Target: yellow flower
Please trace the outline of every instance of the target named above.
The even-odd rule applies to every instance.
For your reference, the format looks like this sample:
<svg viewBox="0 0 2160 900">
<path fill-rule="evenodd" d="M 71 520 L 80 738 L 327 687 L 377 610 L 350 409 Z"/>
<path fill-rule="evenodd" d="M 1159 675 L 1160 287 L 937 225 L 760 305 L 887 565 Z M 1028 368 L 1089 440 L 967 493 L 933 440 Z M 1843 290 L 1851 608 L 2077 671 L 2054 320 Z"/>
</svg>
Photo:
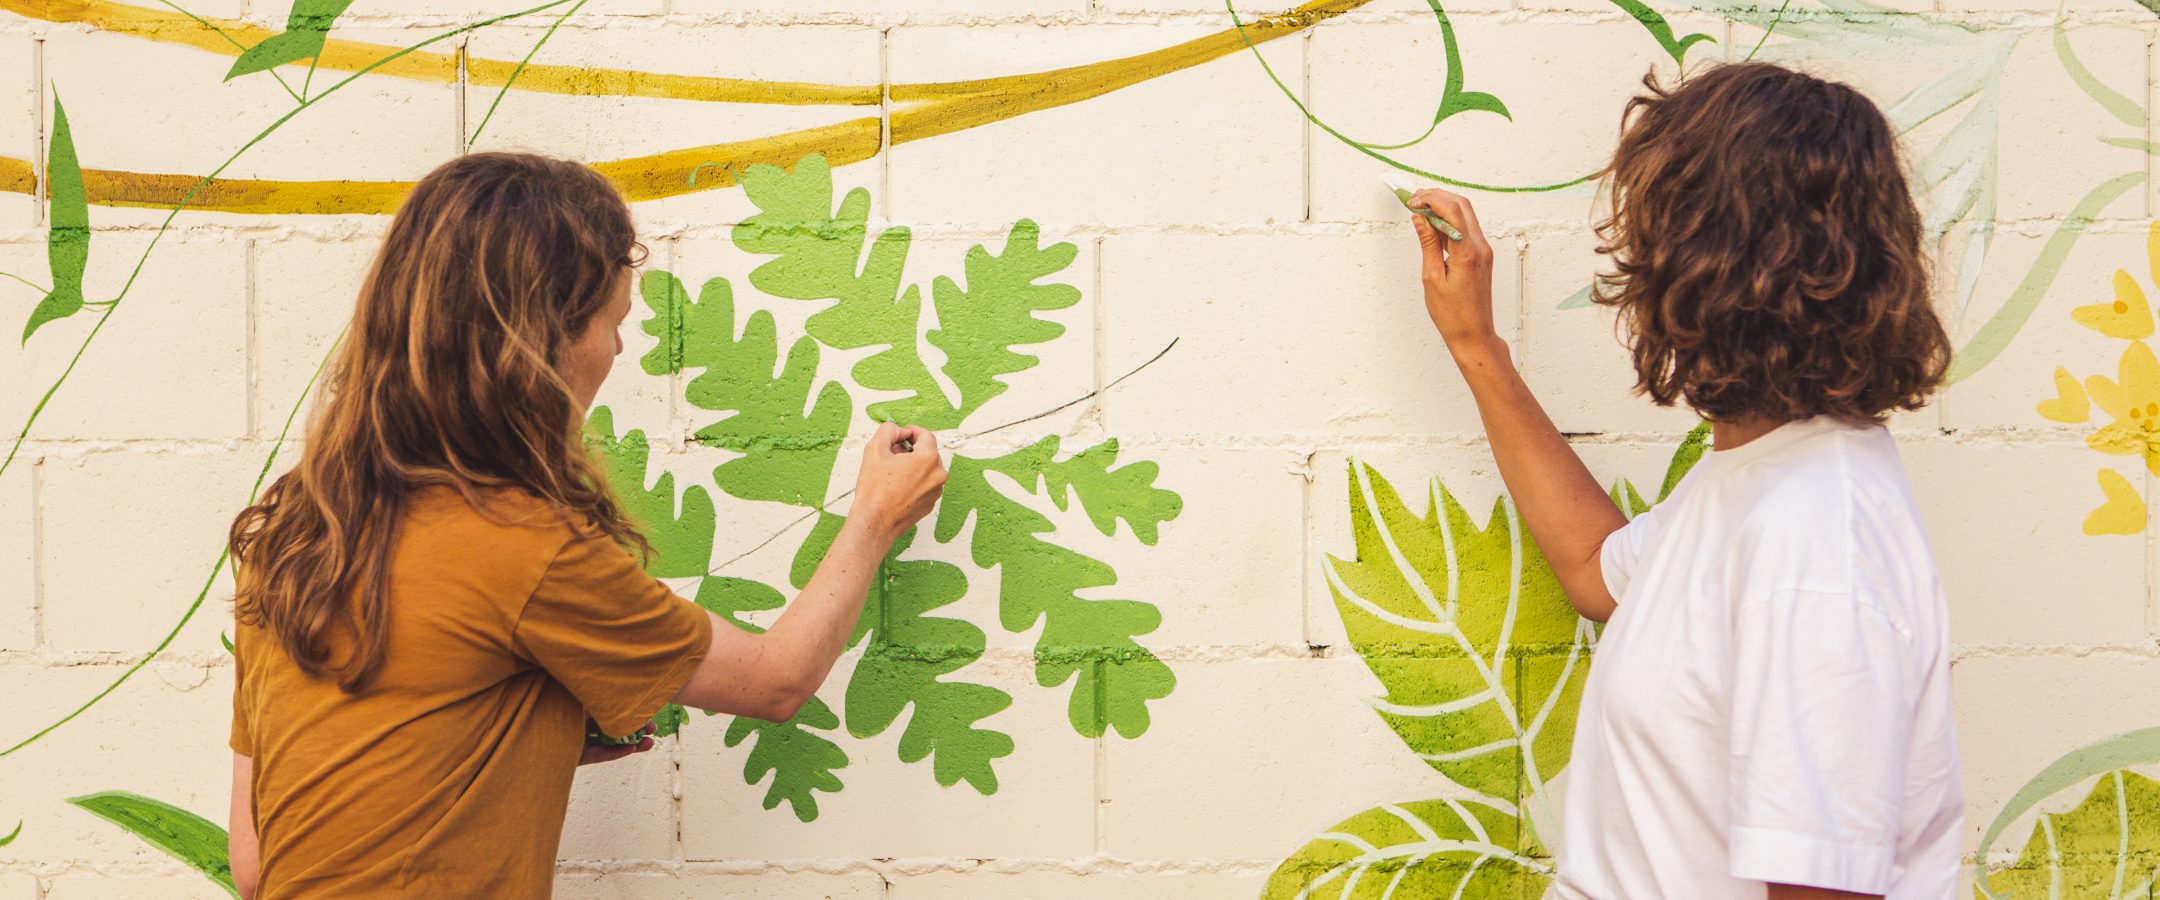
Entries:
<svg viewBox="0 0 2160 900">
<path fill-rule="evenodd" d="M 2080 306 L 2071 311 L 2075 321 L 2104 335 L 2127 340 L 2142 340 L 2155 334 L 2155 323 L 2150 301 L 2128 270 L 2118 269 L 2113 276 L 2114 301 Z M 2160 220 L 2148 228 L 2148 262 L 2156 280 L 2160 280 Z"/>
<path fill-rule="evenodd" d="M 2145 528 L 2148 517 L 2147 505 L 2129 480 L 2113 470 L 2101 469 L 2097 474 L 2104 498 L 2103 503 L 2089 514 L 2084 524 L 2085 533 L 2093 536 L 2138 534 Z"/>
<path fill-rule="evenodd" d="M 2087 392 L 2098 407 L 2115 419 L 2088 437 L 2088 446 L 2111 455 L 2142 455 L 2149 470 L 2160 475 L 2160 361 L 2144 342 L 2131 342 L 2119 362 L 2118 380 L 2112 381 L 2102 376 L 2091 376 L 2087 382 Z"/>
</svg>

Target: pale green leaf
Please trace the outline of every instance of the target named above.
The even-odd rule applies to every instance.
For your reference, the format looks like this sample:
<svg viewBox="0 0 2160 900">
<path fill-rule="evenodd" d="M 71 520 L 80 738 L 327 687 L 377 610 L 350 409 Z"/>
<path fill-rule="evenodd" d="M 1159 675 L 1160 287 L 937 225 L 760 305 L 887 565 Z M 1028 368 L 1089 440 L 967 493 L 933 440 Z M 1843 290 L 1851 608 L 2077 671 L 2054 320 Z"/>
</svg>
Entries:
<svg viewBox="0 0 2160 900">
<path fill-rule="evenodd" d="M 1483 795 L 1518 802 L 1542 795 L 1545 784 L 1568 762 L 1575 713 L 1590 662 L 1591 624 L 1577 616 L 1507 500 L 1499 500 L 1487 526 L 1479 529 L 1452 496 L 1435 481 L 1428 496 L 1430 513 L 1422 518 L 1412 513 L 1388 482 L 1368 465 L 1352 462 L 1349 475 L 1356 557 L 1329 559 L 1324 570 L 1353 645 L 1388 691 L 1374 706 L 1410 749 L 1451 780 Z"/>
<path fill-rule="evenodd" d="M 2131 771 L 2118 769 L 2101 775 L 2084 801 L 2067 812 L 2040 814 L 2023 854 L 2010 867 L 1978 874 L 1975 897 L 2003 900 L 2086 900 L 2142 900 L 2152 896 L 2160 871 L 2160 783 Z"/>
<path fill-rule="evenodd" d="M 663 471 L 649 488 L 645 483 L 651 447 L 643 431 L 632 430 L 618 439 L 615 435 L 612 411 L 603 405 L 592 410 L 587 425 L 587 440 L 601 457 L 605 473 L 624 512 L 639 525 L 653 551 L 645 560 L 645 570 L 657 578 L 703 576 L 709 564 L 716 525 L 716 511 L 710 496 L 702 487 L 691 486 L 682 493 L 679 504 L 673 474 Z"/>
</svg>

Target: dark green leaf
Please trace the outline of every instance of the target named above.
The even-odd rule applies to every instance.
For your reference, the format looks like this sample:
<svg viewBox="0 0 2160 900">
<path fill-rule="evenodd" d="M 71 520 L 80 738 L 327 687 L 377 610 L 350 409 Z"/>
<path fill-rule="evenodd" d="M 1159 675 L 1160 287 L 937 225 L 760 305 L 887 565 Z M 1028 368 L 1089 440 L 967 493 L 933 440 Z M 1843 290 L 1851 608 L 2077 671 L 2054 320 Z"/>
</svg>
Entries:
<svg viewBox="0 0 2160 900">
<path fill-rule="evenodd" d="M 236 897 L 228 856 L 228 835 L 224 829 L 193 813 L 169 804 L 125 791 L 106 791 L 70 798 L 68 802 L 111 822 L 198 871 Z"/>
<path fill-rule="evenodd" d="M 266 70 L 285 64 L 313 58 L 319 55 L 336 20 L 351 4 L 352 0 L 294 0 L 284 31 L 262 41 L 241 54 L 224 77 L 228 81 L 238 76 Z"/>
<path fill-rule="evenodd" d="M 1614 4 L 1639 22 L 1674 60 L 1678 64 L 1684 65 L 1686 52 L 1695 43 L 1715 40 L 1708 35 L 1699 33 L 1676 39 L 1672 28 L 1664 17 L 1639 0 L 1611 0 Z"/>
<path fill-rule="evenodd" d="M 75 314 L 84 307 L 83 285 L 89 251 L 90 237 L 86 190 L 66 111 L 56 92 L 54 102 L 54 125 L 48 157 L 49 226 L 48 253 L 53 289 L 34 308 L 21 336 L 24 343 L 45 323 Z"/>
<path fill-rule="evenodd" d="M 788 723 L 774 723 L 745 716 L 732 720 L 724 739 L 730 748 L 753 736 L 756 740 L 744 764 L 745 783 L 756 784 L 768 774 L 774 775 L 763 802 L 764 809 L 772 809 L 785 799 L 799 820 L 806 823 L 818 818 L 816 792 L 835 793 L 844 786 L 834 772 L 849 765 L 849 757 L 837 744 L 816 731 L 830 731 L 839 727 L 839 717 L 821 700 L 813 696 Z"/>
</svg>

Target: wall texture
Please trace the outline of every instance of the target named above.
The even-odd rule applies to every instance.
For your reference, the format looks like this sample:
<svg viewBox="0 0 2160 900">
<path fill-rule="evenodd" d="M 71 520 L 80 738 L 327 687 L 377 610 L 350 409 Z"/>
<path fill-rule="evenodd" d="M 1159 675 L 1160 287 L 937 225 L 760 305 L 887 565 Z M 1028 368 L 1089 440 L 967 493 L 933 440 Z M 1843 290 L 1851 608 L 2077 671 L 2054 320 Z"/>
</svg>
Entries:
<svg viewBox="0 0 2160 900">
<path fill-rule="evenodd" d="M 224 820 L 231 664 L 223 531 L 259 479 L 292 461 L 312 374 L 336 340 L 359 278 L 405 184 L 462 149 L 527 148 L 595 161 L 631 194 L 653 256 L 619 367 L 590 423 L 596 448 L 662 547 L 653 572 L 748 628 L 770 619 L 847 510 L 848 438 L 892 415 L 945 430 L 955 454 L 949 498 L 892 563 L 857 644 L 816 703 L 790 724 L 672 715 L 658 751 L 581 772 L 562 851 L 562 896 L 839 898 L 1537 896 L 1547 882 L 1574 710 L 1595 632 L 1572 618 L 1504 501 L 1470 402 L 1417 304 L 1414 238 L 1377 173 L 1466 183 L 1501 254 L 1496 292 L 1505 336 L 1556 419 L 1629 509 L 1642 509 L 1693 455 L 1689 416 L 1638 402 L 1608 314 L 1588 306 L 1596 172 L 1642 74 L 1754 55 L 1853 81 L 1884 105 L 1903 133 L 1935 241 L 1942 307 L 1960 347 L 1955 384 L 1935 406 L 1896 421 L 1955 606 L 1956 674 L 1978 896 L 2147 897 L 2160 852 L 2160 692 L 2150 495 L 2160 461 L 2160 371 L 2148 294 L 2160 287 L 2151 107 L 2157 10 L 2151 0 L 1802 0 L 1744 7 L 1581 0 L 1342 0 L 1231 10 L 1212 0 L 520 0 L 330 0 L 0 0 L 0 308 L 25 337 L 0 363 L 0 833 L 0 899 L 219 897 Z"/>
</svg>

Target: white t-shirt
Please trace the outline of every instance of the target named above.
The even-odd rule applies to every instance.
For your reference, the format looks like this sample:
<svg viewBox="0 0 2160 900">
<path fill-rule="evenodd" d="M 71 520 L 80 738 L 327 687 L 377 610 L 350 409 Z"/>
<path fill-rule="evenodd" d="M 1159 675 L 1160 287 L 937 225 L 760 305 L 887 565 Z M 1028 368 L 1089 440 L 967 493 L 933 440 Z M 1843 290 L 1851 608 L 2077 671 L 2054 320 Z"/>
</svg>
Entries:
<svg viewBox="0 0 2160 900">
<path fill-rule="evenodd" d="M 1666 501 L 1608 537 L 1600 553 L 1603 575 L 1619 607 L 1603 631 L 1582 699 L 1571 766 L 1556 894 L 1570 900 L 1760 900 L 1771 882 L 1886 895 L 1893 900 L 1949 899 L 1957 885 L 1963 800 L 1952 713 L 1946 604 L 1914 497 L 1893 441 L 1885 429 L 1819 418 L 1791 423 L 1734 449 L 1709 452 Z"/>
</svg>

